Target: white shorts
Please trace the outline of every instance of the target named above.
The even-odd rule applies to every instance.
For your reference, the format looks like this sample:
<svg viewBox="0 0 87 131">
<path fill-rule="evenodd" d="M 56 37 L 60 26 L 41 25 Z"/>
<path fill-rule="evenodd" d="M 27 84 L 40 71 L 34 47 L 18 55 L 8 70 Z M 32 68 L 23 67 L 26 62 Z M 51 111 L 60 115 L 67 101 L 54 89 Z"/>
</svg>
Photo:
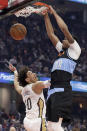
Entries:
<svg viewBox="0 0 87 131">
<path fill-rule="evenodd" d="M 32 119 L 28 119 L 26 116 L 24 119 L 24 126 L 27 131 L 40 131 L 41 125 L 41 118 Z"/>
</svg>

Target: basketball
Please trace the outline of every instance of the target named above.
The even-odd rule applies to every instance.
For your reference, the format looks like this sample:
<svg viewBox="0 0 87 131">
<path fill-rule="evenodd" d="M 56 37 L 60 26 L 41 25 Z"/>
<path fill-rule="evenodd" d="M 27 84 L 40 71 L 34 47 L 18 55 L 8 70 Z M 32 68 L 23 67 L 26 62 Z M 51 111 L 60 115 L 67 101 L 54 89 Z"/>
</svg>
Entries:
<svg viewBox="0 0 87 131">
<path fill-rule="evenodd" d="M 23 24 L 17 23 L 13 25 L 12 25 L 10 29 L 10 33 L 11 37 L 15 40 L 23 40 L 27 33 L 27 29 L 26 28 Z"/>
</svg>

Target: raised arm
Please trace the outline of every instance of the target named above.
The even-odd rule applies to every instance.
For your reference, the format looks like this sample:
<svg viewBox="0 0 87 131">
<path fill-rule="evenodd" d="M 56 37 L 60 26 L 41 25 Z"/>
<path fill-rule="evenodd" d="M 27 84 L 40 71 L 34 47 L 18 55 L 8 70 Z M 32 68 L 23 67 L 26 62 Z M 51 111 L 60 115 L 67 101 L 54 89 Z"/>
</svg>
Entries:
<svg viewBox="0 0 87 131">
<path fill-rule="evenodd" d="M 69 31 L 67 26 L 62 18 L 58 15 L 54 9 L 50 6 L 50 10 L 51 12 L 54 16 L 56 20 L 59 27 L 64 34 L 64 35 L 67 39 L 69 42 L 70 43 L 72 44 L 74 41 L 74 39 Z"/>
<path fill-rule="evenodd" d="M 49 17 L 47 12 L 44 16 L 45 23 L 47 34 L 53 45 L 56 47 L 57 42 L 58 44 L 59 38 L 54 34 L 54 30 Z"/>
<path fill-rule="evenodd" d="M 47 81 L 38 81 L 32 85 L 32 87 L 34 91 L 34 92 L 39 93 L 41 93 L 44 88 L 49 88 L 50 86 L 51 85 L 49 80 L 45 80 Z"/>
<path fill-rule="evenodd" d="M 18 78 L 18 73 L 15 67 L 11 64 L 10 63 L 9 68 L 13 73 L 14 71 L 14 86 L 16 91 L 20 94 L 21 94 L 23 87 L 19 85 Z"/>
<path fill-rule="evenodd" d="M 48 36 L 52 43 L 55 47 L 58 52 L 60 52 L 62 49 L 62 44 L 57 36 L 55 35 L 54 30 L 49 17 L 47 12 L 49 11 L 47 9 L 44 13 L 43 11 L 42 14 L 44 17 L 46 29 Z"/>
</svg>

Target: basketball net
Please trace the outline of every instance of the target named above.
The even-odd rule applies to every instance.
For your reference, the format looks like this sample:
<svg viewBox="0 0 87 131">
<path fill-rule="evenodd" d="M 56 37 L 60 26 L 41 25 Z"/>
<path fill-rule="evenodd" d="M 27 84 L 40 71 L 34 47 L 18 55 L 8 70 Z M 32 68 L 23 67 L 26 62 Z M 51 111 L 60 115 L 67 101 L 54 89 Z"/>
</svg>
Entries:
<svg viewBox="0 0 87 131">
<path fill-rule="evenodd" d="M 49 6 L 47 4 L 40 2 L 35 2 L 37 3 L 32 4 L 34 5 L 28 6 L 14 13 L 16 16 L 17 17 L 21 16 L 22 17 L 27 17 L 31 15 L 32 13 L 41 14 L 41 12 L 45 11 L 45 10 L 49 9 Z"/>
</svg>

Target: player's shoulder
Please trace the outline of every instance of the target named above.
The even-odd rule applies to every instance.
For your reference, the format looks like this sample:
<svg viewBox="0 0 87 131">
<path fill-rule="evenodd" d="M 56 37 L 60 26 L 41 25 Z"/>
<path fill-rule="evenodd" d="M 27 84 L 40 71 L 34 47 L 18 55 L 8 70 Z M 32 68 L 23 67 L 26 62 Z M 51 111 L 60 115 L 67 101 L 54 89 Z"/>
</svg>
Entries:
<svg viewBox="0 0 87 131">
<path fill-rule="evenodd" d="M 24 91 L 31 90 L 32 88 L 32 84 L 28 84 L 21 90 Z"/>
<path fill-rule="evenodd" d="M 68 50 L 74 51 L 79 54 L 81 54 L 81 48 L 78 42 L 74 39 L 74 41 L 71 45 L 70 43 L 70 48 L 69 46 Z"/>
<path fill-rule="evenodd" d="M 75 39 L 74 41 L 71 45 L 70 43 L 70 47 L 68 49 L 68 55 L 75 60 L 79 60 L 77 59 L 79 58 L 81 53 L 81 49 L 77 41 Z"/>
<path fill-rule="evenodd" d="M 22 90 L 22 95 L 26 96 L 24 95 L 28 94 L 26 95 L 30 94 L 30 93 L 32 89 L 32 84 L 27 84 Z"/>
<path fill-rule="evenodd" d="M 71 45 L 70 43 L 70 48 L 73 47 L 77 48 L 75 47 L 79 48 L 78 47 L 80 48 L 80 46 L 78 42 L 74 39 L 74 41 Z"/>
</svg>

